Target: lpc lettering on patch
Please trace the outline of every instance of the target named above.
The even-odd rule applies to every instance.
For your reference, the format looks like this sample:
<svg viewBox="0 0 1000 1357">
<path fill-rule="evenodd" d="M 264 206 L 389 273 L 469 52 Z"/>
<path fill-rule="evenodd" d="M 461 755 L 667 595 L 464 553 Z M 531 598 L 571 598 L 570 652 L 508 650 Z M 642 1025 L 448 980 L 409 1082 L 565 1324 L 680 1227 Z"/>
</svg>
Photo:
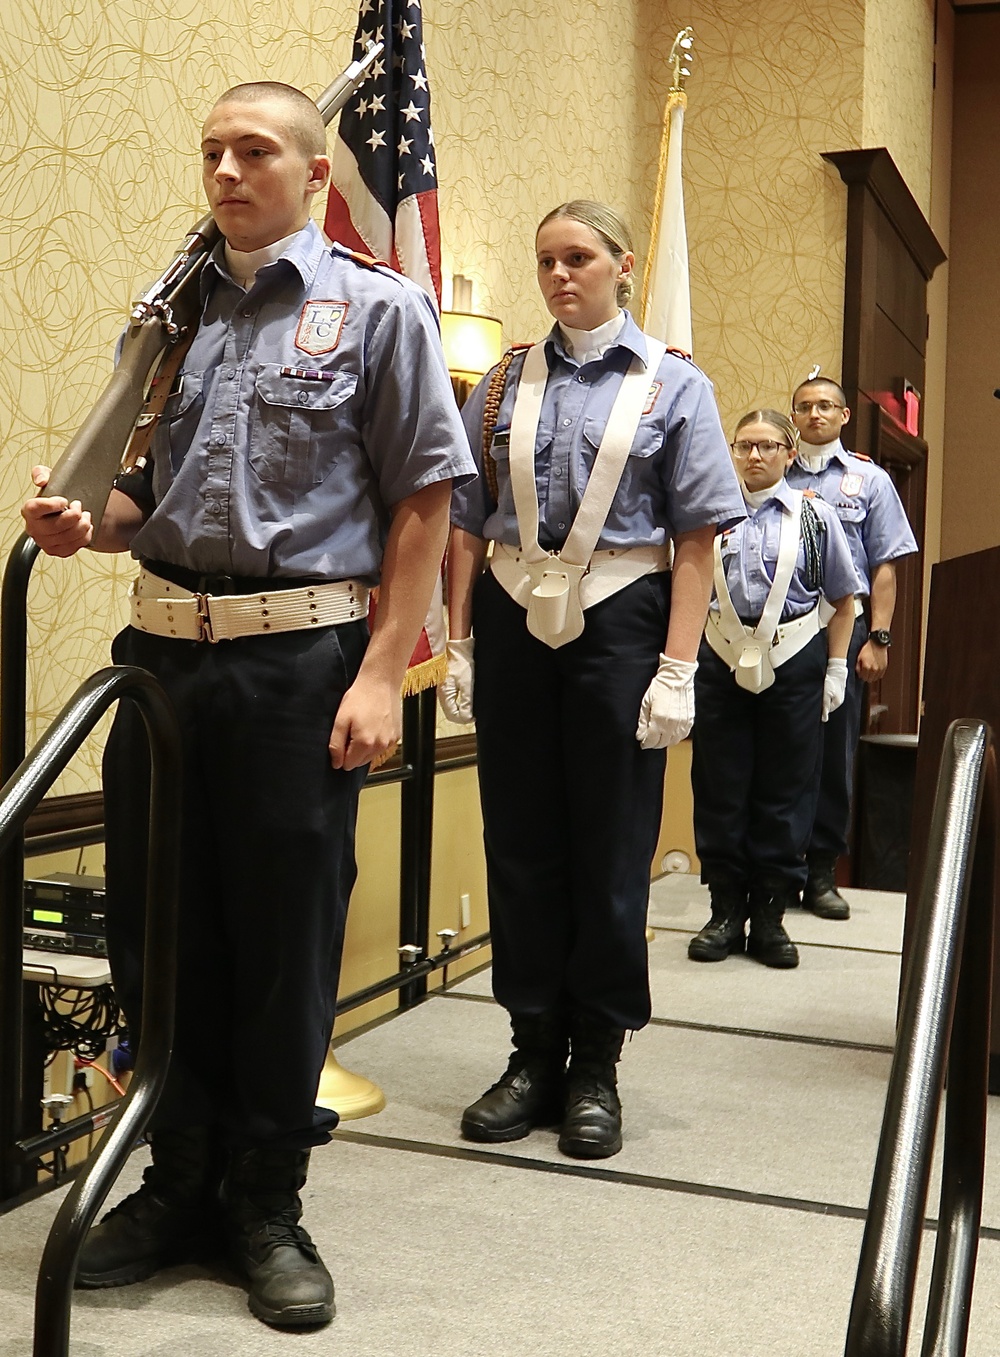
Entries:
<svg viewBox="0 0 1000 1357">
<path fill-rule="evenodd" d="M 295 334 L 295 347 L 301 351 L 316 356 L 332 352 L 338 345 L 348 306 L 347 301 L 331 300 L 311 300 L 304 304 Z"/>
</svg>

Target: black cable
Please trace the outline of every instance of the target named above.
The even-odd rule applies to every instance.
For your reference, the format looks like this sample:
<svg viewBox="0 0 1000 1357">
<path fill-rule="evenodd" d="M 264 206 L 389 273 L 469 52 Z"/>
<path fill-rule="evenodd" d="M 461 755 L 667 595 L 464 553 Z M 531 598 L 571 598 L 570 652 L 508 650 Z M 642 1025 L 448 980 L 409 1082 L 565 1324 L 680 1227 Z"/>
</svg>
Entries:
<svg viewBox="0 0 1000 1357">
<path fill-rule="evenodd" d="M 111 986 L 107 985 L 84 990 L 72 987 L 39 985 L 42 1032 L 45 1045 L 49 1051 L 67 1050 L 88 1061 L 94 1060 L 106 1050 L 109 1041 L 125 1032 L 124 1019 Z"/>
</svg>

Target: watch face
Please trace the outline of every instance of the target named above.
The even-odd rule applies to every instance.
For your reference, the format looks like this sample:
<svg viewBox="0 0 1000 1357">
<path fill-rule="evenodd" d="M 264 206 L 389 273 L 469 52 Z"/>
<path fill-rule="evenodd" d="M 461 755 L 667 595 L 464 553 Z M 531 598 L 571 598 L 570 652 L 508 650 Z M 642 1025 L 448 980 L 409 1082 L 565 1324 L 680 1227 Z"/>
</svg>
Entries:
<svg viewBox="0 0 1000 1357">
<path fill-rule="evenodd" d="M 891 643 L 891 633 L 885 629 L 876 629 L 869 632 L 869 639 L 881 646 L 889 646 Z"/>
</svg>

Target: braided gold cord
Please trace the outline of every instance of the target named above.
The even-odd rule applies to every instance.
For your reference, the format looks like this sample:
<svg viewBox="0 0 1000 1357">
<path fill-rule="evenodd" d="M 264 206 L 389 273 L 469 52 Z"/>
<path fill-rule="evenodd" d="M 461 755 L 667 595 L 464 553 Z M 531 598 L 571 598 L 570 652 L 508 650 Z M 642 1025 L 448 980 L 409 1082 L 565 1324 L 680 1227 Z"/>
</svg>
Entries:
<svg viewBox="0 0 1000 1357">
<path fill-rule="evenodd" d="M 501 359 L 491 378 L 487 392 L 484 408 L 482 434 L 483 474 L 495 504 L 498 504 L 498 491 L 496 463 L 490 452 L 508 370 L 515 354 L 527 346 L 523 345 L 516 345 L 507 350 Z"/>
</svg>

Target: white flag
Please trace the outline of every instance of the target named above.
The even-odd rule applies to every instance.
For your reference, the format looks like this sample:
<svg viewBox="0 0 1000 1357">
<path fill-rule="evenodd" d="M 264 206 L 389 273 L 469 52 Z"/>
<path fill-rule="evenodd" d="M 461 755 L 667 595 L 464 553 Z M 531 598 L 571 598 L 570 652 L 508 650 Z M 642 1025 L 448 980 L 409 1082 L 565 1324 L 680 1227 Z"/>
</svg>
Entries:
<svg viewBox="0 0 1000 1357">
<path fill-rule="evenodd" d="M 642 305 L 642 329 L 670 346 L 692 353 L 692 339 L 689 270 L 682 181 L 682 133 L 686 95 L 681 91 L 671 91 L 666 104 L 661 142 L 657 195 L 650 249 L 644 281 Z"/>
</svg>

